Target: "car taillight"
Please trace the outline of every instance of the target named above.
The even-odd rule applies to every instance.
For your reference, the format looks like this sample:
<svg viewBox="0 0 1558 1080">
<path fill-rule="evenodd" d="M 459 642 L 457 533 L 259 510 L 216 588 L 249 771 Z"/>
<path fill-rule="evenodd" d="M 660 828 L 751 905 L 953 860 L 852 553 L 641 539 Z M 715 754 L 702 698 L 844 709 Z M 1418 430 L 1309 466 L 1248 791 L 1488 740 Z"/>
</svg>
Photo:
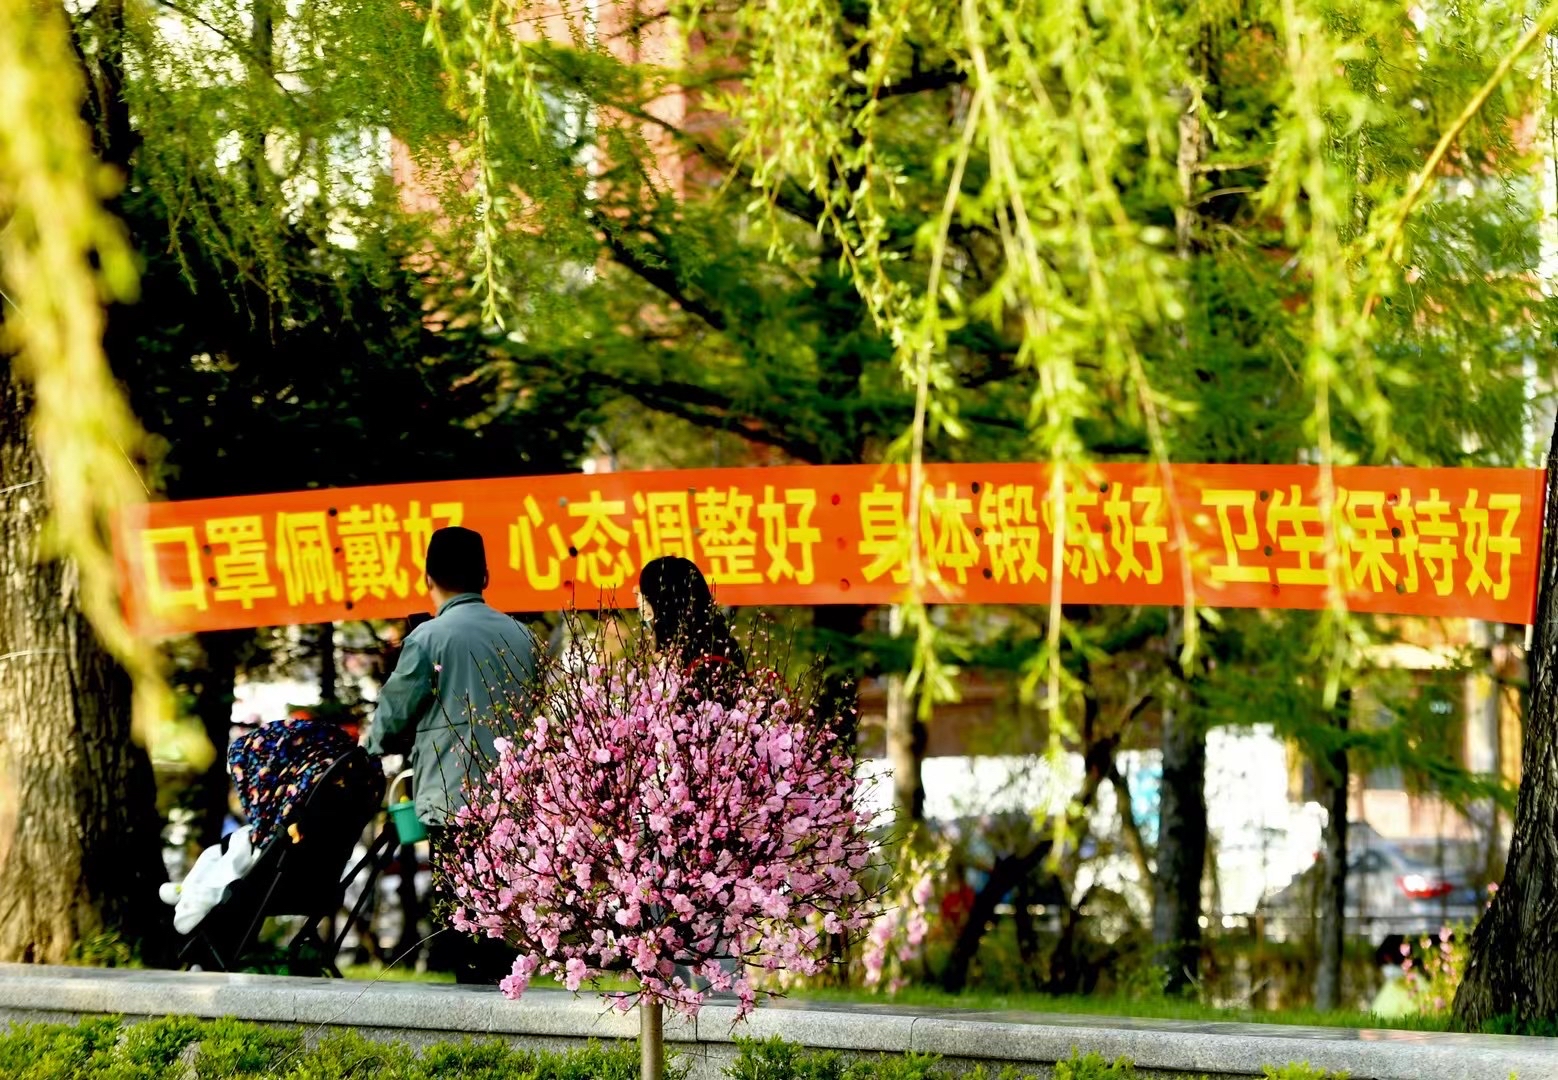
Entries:
<svg viewBox="0 0 1558 1080">
<path fill-rule="evenodd" d="M 1450 883 L 1431 879 L 1423 875 L 1414 873 L 1397 878 L 1398 887 L 1411 899 L 1420 900 L 1434 899 L 1445 896 L 1453 892 L 1453 887 Z"/>
</svg>

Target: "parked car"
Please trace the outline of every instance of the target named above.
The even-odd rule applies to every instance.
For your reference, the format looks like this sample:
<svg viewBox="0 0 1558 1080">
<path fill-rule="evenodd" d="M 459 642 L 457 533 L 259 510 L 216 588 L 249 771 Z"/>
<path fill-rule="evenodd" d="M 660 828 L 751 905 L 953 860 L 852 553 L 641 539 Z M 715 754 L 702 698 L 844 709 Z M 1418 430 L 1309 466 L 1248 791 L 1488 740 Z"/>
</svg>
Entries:
<svg viewBox="0 0 1558 1080">
<path fill-rule="evenodd" d="M 1410 936 L 1435 933 L 1444 925 L 1473 924 L 1482 913 L 1481 894 L 1462 874 L 1406 854 L 1401 845 L 1380 836 L 1364 824 L 1349 827 L 1350 844 L 1345 904 L 1345 934 L 1380 941 L 1393 935 Z M 1321 873 L 1317 852 L 1316 863 L 1264 900 L 1260 910 L 1268 918 L 1268 936 L 1278 940 L 1305 932 L 1317 912 Z"/>
</svg>

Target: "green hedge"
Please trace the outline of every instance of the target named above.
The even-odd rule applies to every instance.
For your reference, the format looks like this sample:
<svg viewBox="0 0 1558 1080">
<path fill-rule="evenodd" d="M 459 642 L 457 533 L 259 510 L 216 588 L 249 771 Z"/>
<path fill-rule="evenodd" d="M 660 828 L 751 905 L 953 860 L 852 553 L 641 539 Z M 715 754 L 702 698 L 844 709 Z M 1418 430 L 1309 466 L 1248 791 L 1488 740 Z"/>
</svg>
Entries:
<svg viewBox="0 0 1558 1080">
<path fill-rule="evenodd" d="M 206 1022 L 177 1017 L 127 1026 L 116 1019 L 88 1019 L 74 1025 L 21 1025 L 0 1036 L 0 1080 L 637 1080 L 639 1066 L 636 1043 L 593 1044 L 567 1053 L 531 1053 L 494 1040 L 439 1043 L 419 1052 L 403 1044 L 372 1041 L 354 1033 L 334 1034 L 309 1047 L 300 1031 L 226 1020 Z M 731 1080 L 953 1080 L 954 1074 L 933 1057 L 913 1054 L 847 1058 L 837 1053 L 813 1051 L 775 1039 L 740 1042 L 737 1060 L 726 1071 Z M 1055 1066 L 1054 1080 L 1129 1080 L 1137 1075 L 1129 1062 L 1078 1055 Z M 1266 1071 L 1270 1080 L 1343 1080 L 1301 1065 Z M 968 1080 L 1036 1080 L 1012 1067 L 993 1075 L 979 1069 Z M 673 1056 L 667 1071 L 672 1080 L 682 1080 L 685 1071 Z"/>
</svg>

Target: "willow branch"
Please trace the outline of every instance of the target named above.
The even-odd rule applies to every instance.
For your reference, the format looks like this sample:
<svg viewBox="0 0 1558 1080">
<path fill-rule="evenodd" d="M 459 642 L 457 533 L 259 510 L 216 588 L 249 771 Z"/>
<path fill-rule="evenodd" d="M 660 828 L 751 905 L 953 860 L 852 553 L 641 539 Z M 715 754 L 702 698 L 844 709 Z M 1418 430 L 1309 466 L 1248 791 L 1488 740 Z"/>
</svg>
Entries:
<svg viewBox="0 0 1558 1080">
<path fill-rule="evenodd" d="M 1548 4 L 1517 41 L 1511 51 L 1504 56 L 1489 77 L 1467 102 L 1450 127 L 1443 133 L 1423 165 L 1414 177 L 1386 227 L 1377 251 L 1379 260 L 1390 259 L 1392 251 L 1398 244 L 1407 219 L 1441 165 L 1450 148 L 1496 90 L 1508 76 L 1519 58 L 1558 21 L 1558 0 Z M 1363 308 L 1364 317 L 1370 316 L 1379 299 L 1379 274 L 1374 274 Z"/>
</svg>

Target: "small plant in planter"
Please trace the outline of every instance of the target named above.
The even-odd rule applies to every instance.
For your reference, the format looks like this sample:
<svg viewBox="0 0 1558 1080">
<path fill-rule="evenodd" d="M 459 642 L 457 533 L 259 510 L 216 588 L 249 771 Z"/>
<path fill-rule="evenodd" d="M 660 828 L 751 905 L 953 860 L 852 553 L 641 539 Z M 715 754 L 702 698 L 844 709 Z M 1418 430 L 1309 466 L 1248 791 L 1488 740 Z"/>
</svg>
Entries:
<svg viewBox="0 0 1558 1080">
<path fill-rule="evenodd" d="M 755 994 L 747 969 L 815 974 L 823 969 L 830 935 L 857 933 L 876 913 L 876 902 L 860 882 L 877 855 L 858 802 L 853 759 L 835 735 L 836 717 L 818 715 L 815 675 L 790 683 L 765 664 L 688 673 L 641 645 L 610 657 L 600 648 L 584 663 L 545 661 L 527 699 L 507 702 L 498 719 L 497 757 L 486 776 L 468 786 L 468 804 L 455 821 L 456 859 L 445 869 L 456 928 L 504 940 L 519 951 L 502 991 L 517 999 L 535 974 L 556 977 L 572 990 L 611 974 L 632 977 L 639 989 L 614 996 L 619 1010 L 640 1007 L 644 1078 L 656 1080 L 663 1074 L 662 1009 L 694 1016 L 710 992 L 733 993 L 739 1018 L 752 1010 Z"/>
</svg>

